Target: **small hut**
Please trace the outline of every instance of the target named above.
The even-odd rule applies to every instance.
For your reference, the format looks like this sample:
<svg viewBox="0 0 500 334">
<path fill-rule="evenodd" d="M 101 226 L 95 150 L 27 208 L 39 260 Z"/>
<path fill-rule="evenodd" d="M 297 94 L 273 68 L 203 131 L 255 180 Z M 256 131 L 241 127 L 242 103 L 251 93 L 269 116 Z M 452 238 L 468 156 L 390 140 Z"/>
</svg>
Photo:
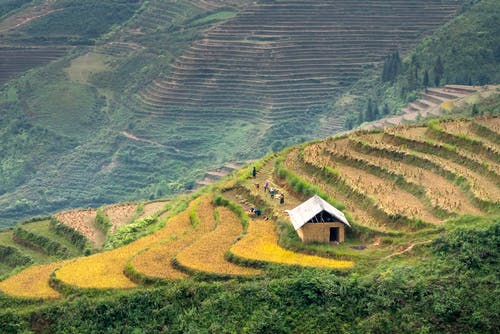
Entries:
<svg viewBox="0 0 500 334">
<path fill-rule="evenodd" d="M 335 242 L 340 243 L 344 241 L 345 230 L 345 226 L 351 227 L 345 216 L 341 211 L 337 209 L 317 195 L 316 195 L 293 209 L 287 211 L 293 225 L 299 236 L 303 242 Z"/>
</svg>

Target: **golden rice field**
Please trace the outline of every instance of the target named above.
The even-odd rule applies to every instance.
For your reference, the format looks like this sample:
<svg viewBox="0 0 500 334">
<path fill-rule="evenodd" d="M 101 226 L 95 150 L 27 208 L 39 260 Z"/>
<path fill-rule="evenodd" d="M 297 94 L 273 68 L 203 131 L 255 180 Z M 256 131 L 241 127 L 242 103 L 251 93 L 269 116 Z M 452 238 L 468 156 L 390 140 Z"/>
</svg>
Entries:
<svg viewBox="0 0 500 334">
<path fill-rule="evenodd" d="M 167 225 L 161 232 L 165 235 L 164 240 L 137 254 L 131 259 L 130 264 L 134 270 L 148 277 L 164 279 L 178 279 L 187 277 L 187 275 L 172 266 L 172 261 L 176 254 L 193 243 L 211 230 L 215 224 L 215 220 L 213 214 L 213 208 L 210 197 L 206 196 L 194 201 L 188 210 L 185 211 L 170 220 Z M 193 226 L 190 217 L 190 211 L 194 209 L 199 220 L 199 224 Z"/>
<path fill-rule="evenodd" d="M 0 282 L 0 290 L 5 293 L 13 297 L 30 298 L 53 299 L 62 297 L 60 293 L 52 288 L 49 284 L 50 277 L 53 272 L 68 262 L 69 261 L 62 261 L 58 262 L 42 265 L 32 266 Z"/>
<path fill-rule="evenodd" d="M 250 223 L 247 232 L 242 239 L 230 248 L 230 252 L 239 257 L 245 259 L 283 264 L 305 266 L 334 269 L 347 269 L 354 266 L 354 262 L 350 261 L 338 260 L 309 255 L 302 254 L 294 252 L 281 248 L 278 244 L 278 238 L 275 229 L 274 222 L 270 220 L 255 220 Z"/>
<path fill-rule="evenodd" d="M 137 240 L 125 246 L 109 251 L 92 255 L 88 257 L 79 258 L 62 268 L 56 272 L 56 278 L 62 281 L 63 283 L 82 288 L 131 288 L 136 286 L 124 273 L 124 268 L 131 257 L 140 251 L 166 240 L 172 236 L 172 229 L 178 231 L 177 224 L 182 223 L 183 219 L 177 218 L 186 215 L 186 211 L 174 217 L 170 220 L 164 228 L 150 235 Z M 198 202 L 195 199 L 191 205 Z"/>
<path fill-rule="evenodd" d="M 214 230 L 200 238 L 196 242 L 179 253 L 176 257 L 177 261 L 183 266 L 195 271 L 223 275 L 255 275 L 262 272 L 256 269 L 243 267 L 227 261 L 225 258 L 225 254 L 230 247 L 242 232 L 242 225 L 239 217 L 225 207 L 221 207 L 217 209 L 219 213 L 220 221 L 215 230 Z"/>
</svg>

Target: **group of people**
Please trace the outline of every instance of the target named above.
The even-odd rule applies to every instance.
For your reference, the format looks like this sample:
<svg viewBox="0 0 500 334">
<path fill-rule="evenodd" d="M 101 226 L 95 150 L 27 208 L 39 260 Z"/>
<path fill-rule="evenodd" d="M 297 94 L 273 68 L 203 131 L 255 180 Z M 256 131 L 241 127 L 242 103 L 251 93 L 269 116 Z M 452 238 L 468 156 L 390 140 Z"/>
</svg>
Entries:
<svg viewBox="0 0 500 334">
<path fill-rule="evenodd" d="M 279 198 L 280 202 L 280 204 L 284 204 L 284 199 L 285 197 L 283 192 L 277 190 L 272 187 L 270 187 L 270 185 L 269 181 L 266 181 L 263 186 L 264 192 L 267 192 L 269 188 L 269 193 L 272 199 L 277 198 Z"/>
<path fill-rule="evenodd" d="M 272 199 L 277 198 L 279 198 L 280 204 L 284 204 L 285 196 L 283 192 L 277 190 L 272 187 L 270 187 L 270 182 L 266 180 L 263 186 L 264 192 L 267 192 L 269 188 L 269 193 Z M 256 178 L 257 171 L 255 165 L 252 170 L 252 178 Z M 255 183 L 255 186 L 258 190 L 260 187 L 259 183 Z"/>
</svg>

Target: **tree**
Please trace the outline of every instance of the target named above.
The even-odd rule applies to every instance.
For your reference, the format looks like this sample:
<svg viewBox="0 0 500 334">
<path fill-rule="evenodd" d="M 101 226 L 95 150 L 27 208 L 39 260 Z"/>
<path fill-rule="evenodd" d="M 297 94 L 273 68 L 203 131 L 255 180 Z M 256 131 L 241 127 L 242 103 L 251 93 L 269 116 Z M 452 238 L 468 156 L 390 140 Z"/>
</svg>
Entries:
<svg viewBox="0 0 500 334">
<path fill-rule="evenodd" d="M 434 82 L 436 86 L 440 86 L 439 85 L 442 79 L 444 72 L 444 68 L 441 56 L 438 56 L 438 57 L 435 63 L 433 71 L 434 73 Z"/>
<path fill-rule="evenodd" d="M 365 110 L 364 120 L 367 121 L 371 121 L 373 118 L 373 113 L 372 100 L 370 99 L 369 98 L 367 106 Z"/>
<path fill-rule="evenodd" d="M 429 74 L 427 70 L 424 71 L 423 81 L 422 83 L 425 88 L 427 88 L 429 85 Z"/>
<path fill-rule="evenodd" d="M 382 82 L 384 82 L 393 81 L 401 71 L 402 63 L 398 51 L 396 51 L 391 54 L 384 60 L 384 64 L 382 76 Z"/>
<path fill-rule="evenodd" d="M 386 105 L 385 103 L 382 111 L 383 115 L 388 115 L 390 114 L 390 110 L 387 104 Z"/>
<path fill-rule="evenodd" d="M 476 104 L 474 104 L 471 111 L 471 116 L 475 116 L 479 115 L 479 110 Z"/>
</svg>

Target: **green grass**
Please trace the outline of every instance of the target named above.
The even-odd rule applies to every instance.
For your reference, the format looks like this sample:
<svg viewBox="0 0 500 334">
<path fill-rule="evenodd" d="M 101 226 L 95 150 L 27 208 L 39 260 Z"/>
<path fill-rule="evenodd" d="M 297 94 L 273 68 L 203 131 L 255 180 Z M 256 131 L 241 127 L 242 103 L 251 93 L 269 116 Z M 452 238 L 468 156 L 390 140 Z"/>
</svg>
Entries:
<svg viewBox="0 0 500 334">
<path fill-rule="evenodd" d="M 45 254 L 20 245 L 16 243 L 12 240 L 12 231 L 4 231 L 0 233 L 0 244 L 14 247 L 20 250 L 24 254 L 31 257 L 35 263 L 45 263 L 55 261 L 58 259 L 55 257 L 49 256 Z"/>
<path fill-rule="evenodd" d="M 198 18 L 188 24 L 190 24 L 195 26 L 197 25 L 201 25 L 218 21 L 221 21 L 230 19 L 236 16 L 237 12 L 232 11 L 228 10 L 223 10 Z"/>
<path fill-rule="evenodd" d="M 38 235 L 43 236 L 49 239 L 60 243 L 70 250 L 69 256 L 76 256 L 81 255 L 82 252 L 73 245 L 70 241 L 63 237 L 57 234 L 52 230 L 50 228 L 50 220 L 46 220 L 42 221 L 38 221 L 22 225 L 23 229 Z"/>
</svg>

